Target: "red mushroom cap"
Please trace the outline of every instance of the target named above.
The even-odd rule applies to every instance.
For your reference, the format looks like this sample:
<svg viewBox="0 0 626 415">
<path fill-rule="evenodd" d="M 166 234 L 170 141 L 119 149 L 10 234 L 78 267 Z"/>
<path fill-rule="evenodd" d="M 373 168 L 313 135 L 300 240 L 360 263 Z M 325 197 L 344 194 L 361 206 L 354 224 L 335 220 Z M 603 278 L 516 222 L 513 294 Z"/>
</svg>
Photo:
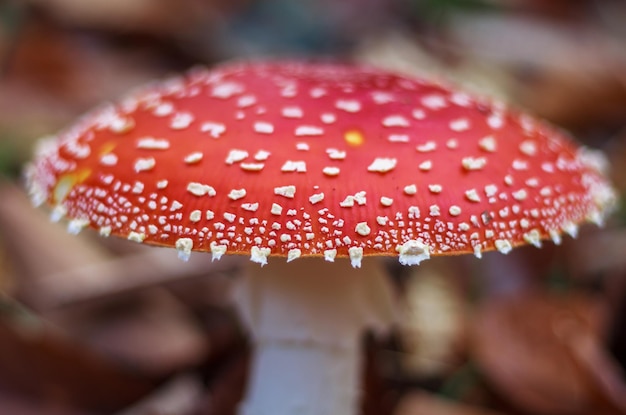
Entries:
<svg viewBox="0 0 626 415">
<path fill-rule="evenodd" d="M 414 264 L 430 256 L 496 250 L 506 253 L 514 246 L 530 243 L 538 246 L 545 237 L 558 241 L 563 230 L 574 235 L 579 222 L 600 220 L 613 205 L 616 197 L 589 151 L 578 149 L 564 133 L 506 106 L 434 83 L 361 66 L 289 62 L 233 63 L 213 70 L 195 70 L 182 77 L 147 86 L 118 103 L 94 111 L 54 139 L 44 141 L 30 170 L 30 186 L 35 202 L 50 202 L 57 218 L 68 215 L 72 232 L 88 225 L 108 234 L 152 244 L 176 247 L 183 258 L 192 250 L 211 251 L 218 259 L 223 253 L 248 254 L 256 262 L 265 263 L 268 255 L 287 256 L 289 261 L 300 256 L 348 257 L 358 266 L 363 255 L 399 255 L 402 263 Z"/>
</svg>

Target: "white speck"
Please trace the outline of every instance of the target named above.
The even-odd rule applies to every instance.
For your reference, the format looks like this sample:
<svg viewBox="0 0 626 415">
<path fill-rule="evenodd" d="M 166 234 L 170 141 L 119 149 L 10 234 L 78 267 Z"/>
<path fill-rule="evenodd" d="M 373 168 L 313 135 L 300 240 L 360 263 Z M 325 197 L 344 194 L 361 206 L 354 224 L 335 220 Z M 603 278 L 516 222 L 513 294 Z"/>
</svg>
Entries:
<svg viewBox="0 0 626 415">
<path fill-rule="evenodd" d="M 345 159 L 346 155 L 346 151 L 339 151 L 338 149 L 332 148 L 328 148 L 326 151 L 330 159 L 336 160 L 340 160 Z"/>
<path fill-rule="evenodd" d="M 539 179 L 535 177 L 532 177 L 528 179 L 525 182 L 527 186 L 532 187 L 538 187 L 539 185 Z"/>
<path fill-rule="evenodd" d="M 180 113 L 175 113 L 170 122 L 170 128 L 177 130 L 180 130 L 188 128 L 190 126 L 194 119 L 193 115 L 189 113 L 182 112 Z"/>
<path fill-rule="evenodd" d="M 497 193 L 498 189 L 496 185 L 491 184 L 485 186 L 484 190 L 487 197 L 493 197 Z"/>
<path fill-rule="evenodd" d="M 363 256 L 363 248 L 359 247 L 350 247 L 348 251 L 349 251 L 349 255 L 351 262 L 352 267 L 356 268 L 360 268 Z"/>
<path fill-rule="evenodd" d="M 377 222 L 380 226 L 384 226 L 388 223 L 389 219 L 387 216 L 377 216 L 376 220 Z"/>
<path fill-rule="evenodd" d="M 240 108 L 246 108 L 256 104 L 257 100 L 255 96 L 251 95 L 246 95 L 239 97 L 237 101 L 237 106 Z"/>
<path fill-rule="evenodd" d="M 203 157 L 203 153 L 201 152 L 193 152 L 184 157 L 184 162 L 187 164 L 193 164 L 197 163 L 201 161 Z"/>
<path fill-rule="evenodd" d="M 118 160 L 118 156 L 112 153 L 111 153 L 103 155 L 100 159 L 100 163 L 103 165 L 109 166 L 113 166 L 117 164 Z"/>
<path fill-rule="evenodd" d="M 319 98 L 327 94 L 327 92 L 324 88 L 318 87 L 314 88 L 312 88 L 309 93 L 311 97 L 315 98 Z"/>
<path fill-rule="evenodd" d="M 224 219 L 233 224 L 236 219 L 236 215 L 232 213 L 228 212 L 224 212 L 223 215 Z"/>
<path fill-rule="evenodd" d="M 516 170 L 527 170 L 528 168 L 528 164 L 527 162 L 522 160 L 517 159 L 513 161 L 512 168 Z"/>
<path fill-rule="evenodd" d="M 221 257 L 225 254 L 227 250 L 227 246 L 225 245 L 219 245 L 214 242 L 213 241 L 210 245 L 210 249 L 212 254 L 212 261 L 221 259 Z"/>
<path fill-rule="evenodd" d="M 435 216 L 440 216 L 440 209 L 438 205 L 431 205 L 429 208 L 429 212 L 430 216 L 437 217 Z"/>
<path fill-rule="evenodd" d="M 437 194 L 442 192 L 443 188 L 440 184 L 429 184 L 428 187 L 430 191 L 431 192 Z"/>
<path fill-rule="evenodd" d="M 355 228 L 355 232 L 362 236 L 366 236 L 370 234 L 371 233 L 371 229 L 366 222 L 358 222 Z"/>
<path fill-rule="evenodd" d="M 180 238 L 176 240 L 175 245 L 176 251 L 177 249 L 178 258 L 186 262 L 189 260 L 193 246 L 193 241 L 189 238 Z"/>
<path fill-rule="evenodd" d="M 376 172 L 385 173 L 390 171 L 395 168 L 397 163 L 397 159 L 393 158 L 375 158 L 375 160 L 368 166 L 367 170 L 371 172 Z"/>
<path fill-rule="evenodd" d="M 422 97 L 421 102 L 423 106 L 432 110 L 438 110 L 446 107 L 447 103 L 444 96 L 437 94 L 433 94 Z"/>
<path fill-rule="evenodd" d="M 340 173 L 340 169 L 338 167 L 328 166 L 322 169 L 323 174 L 327 175 L 328 176 L 336 176 Z"/>
<path fill-rule="evenodd" d="M 530 244 L 534 245 L 535 247 L 540 248 L 542 244 L 541 241 L 541 237 L 540 233 L 537 229 L 533 229 L 533 230 L 523 234 L 523 239 Z"/>
<path fill-rule="evenodd" d="M 433 164 L 431 160 L 426 160 L 419 164 L 419 169 L 423 171 L 427 171 L 431 170 Z"/>
<path fill-rule="evenodd" d="M 578 234 L 578 226 L 572 222 L 567 222 L 562 225 L 562 230 L 569 234 L 571 237 L 576 238 Z"/>
<path fill-rule="evenodd" d="M 257 161 L 266 161 L 271 153 L 267 151 L 263 150 L 259 150 L 254 156 L 254 159 Z"/>
<path fill-rule="evenodd" d="M 310 149 L 310 147 L 308 143 L 304 142 L 299 142 L 297 143 L 296 144 L 296 149 L 299 151 L 309 151 Z"/>
<path fill-rule="evenodd" d="M 128 118 L 116 116 L 112 119 L 111 119 L 108 125 L 110 131 L 114 133 L 121 134 L 125 133 L 131 130 L 135 126 L 135 122 L 132 118 Z"/>
<path fill-rule="evenodd" d="M 357 205 L 365 205 L 366 203 L 366 192 L 364 191 L 359 191 L 361 192 L 357 192 L 354 196 L 354 200 L 359 204 Z"/>
<path fill-rule="evenodd" d="M 505 184 L 509 185 L 509 186 L 513 185 L 514 181 L 513 177 L 510 175 L 506 175 L 504 179 Z"/>
<path fill-rule="evenodd" d="M 462 165 L 464 169 L 469 171 L 482 169 L 486 164 L 487 163 L 486 158 L 482 157 L 476 157 L 478 158 L 470 157 L 466 157 L 462 159 Z"/>
<path fill-rule="evenodd" d="M 424 243 L 420 240 L 409 240 L 404 243 L 396 248 L 399 254 L 399 262 L 403 265 L 419 265 L 421 262 L 430 258 L 430 249 L 428 245 Z"/>
<path fill-rule="evenodd" d="M 334 262 L 334 260 L 337 254 L 337 250 L 335 249 L 326 249 L 328 250 L 324 250 L 324 257 L 325 261 L 332 262 Z"/>
<path fill-rule="evenodd" d="M 446 144 L 447 148 L 451 149 L 455 149 L 458 148 L 459 144 L 458 140 L 454 138 L 450 138 L 452 139 L 447 140 Z"/>
<path fill-rule="evenodd" d="M 170 210 L 170 211 L 174 211 L 179 210 L 184 206 L 181 203 L 176 200 L 174 200 L 171 205 Z"/>
<path fill-rule="evenodd" d="M 282 115 L 287 118 L 299 118 L 303 117 L 303 112 L 301 108 L 299 107 L 293 106 L 289 106 L 291 107 L 284 107 L 282 110 Z"/>
<path fill-rule="evenodd" d="M 264 163 L 240 163 L 240 168 L 247 171 L 259 171 L 263 169 L 265 165 Z"/>
<path fill-rule="evenodd" d="M 168 180 L 161 180 L 157 182 L 156 185 L 158 189 L 165 189 L 168 185 Z"/>
<path fill-rule="evenodd" d="M 375 103 L 381 105 L 393 102 L 395 100 L 394 95 L 388 92 L 382 91 L 375 91 L 370 94 L 372 98 Z"/>
<path fill-rule="evenodd" d="M 516 200 L 521 201 L 526 199 L 528 195 L 526 190 L 522 189 L 512 193 L 513 198 Z"/>
<path fill-rule="evenodd" d="M 459 132 L 467 131 L 470 127 L 469 119 L 461 118 L 452 121 L 449 123 L 449 127 L 452 131 Z"/>
<path fill-rule="evenodd" d="M 340 204 L 341 207 L 353 207 L 355 202 L 355 200 L 354 196 L 350 195 L 348 195 Z"/>
<path fill-rule="evenodd" d="M 416 219 L 420 218 L 421 214 L 420 210 L 418 206 L 410 206 L 408 209 L 408 215 L 409 219 Z"/>
<path fill-rule="evenodd" d="M 321 121 L 325 124 L 331 124 L 335 122 L 336 121 L 336 117 L 334 114 L 330 113 L 322 113 L 320 117 Z"/>
<path fill-rule="evenodd" d="M 555 229 L 551 229 L 549 232 L 549 234 L 552 240 L 555 245 L 560 245 L 562 241 L 561 235 Z"/>
<path fill-rule="evenodd" d="M 415 184 L 413 184 L 405 186 L 403 190 L 405 194 L 409 195 L 413 195 L 417 193 L 417 188 Z"/>
<path fill-rule="evenodd" d="M 293 198 L 295 194 L 297 188 L 293 185 L 286 185 L 288 186 L 275 187 L 274 190 L 274 194 L 286 197 L 287 198 Z"/>
<path fill-rule="evenodd" d="M 101 226 L 99 230 L 99 235 L 103 237 L 109 237 L 111 234 L 112 229 L 111 226 Z"/>
<path fill-rule="evenodd" d="M 70 234 L 75 235 L 79 234 L 82 230 L 88 226 L 90 222 L 88 219 L 73 219 L 68 223 L 67 228 L 67 232 Z"/>
<path fill-rule="evenodd" d="M 274 215 L 280 215 L 282 212 L 283 208 L 281 205 L 274 203 L 273 203 L 271 207 L 271 213 Z"/>
<path fill-rule="evenodd" d="M 460 207 L 456 205 L 454 205 L 450 207 L 449 210 L 450 215 L 454 216 L 458 216 L 460 215 L 462 211 Z"/>
<path fill-rule="evenodd" d="M 393 199 L 388 197 L 382 196 L 380 199 L 380 203 L 384 206 L 388 207 L 392 205 L 393 203 Z"/>
<path fill-rule="evenodd" d="M 342 99 L 335 101 L 335 107 L 338 109 L 348 112 L 354 113 L 360 111 L 361 107 L 361 103 L 359 101 L 355 100 L 340 100 Z"/>
<path fill-rule="evenodd" d="M 190 182 L 187 186 L 186 190 L 196 196 L 201 196 L 208 195 L 212 197 L 216 195 L 216 191 L 212 186 L 195 182 Z"/>
<path fill-rule="evenodd" d="M 300 257 L 301 257 L 301 250 L 296 248 L 292 249 L 291 248 L 288 252 L 287 258 L 287 262 L 290 262 Z"/>
<path fill-rule="evenodd" d="M 504 118 L 499 114 L 491 114 L 487 119 L 487 124 L 493 129 L 500 129 L 504 124 Z"/>
<path fill-rule="evenodd" d="M 421 144 L 416 147 L 417 152 L 430 152 L 436 150 L 437 145 L 435 141 L 428 141 L 428 142 Z"/>
<path fill-rule="evenodd" d="M 243 203 L 241 206 L 243 210 L 254 212 L 258 210 L 259 204 L 260 203 Z"/>
<path fill-rule="evenodd" d="M 272 134 L 274 131 L 274 125 L 268 122 L 263 122 L 259 121 L 254 123 L 254 131 L 261 134 Z"/>
<path fill-rule="evenodd" d="M 135 161 L 134 168 L 135 172 L 139 173 L 140 172 L 144 171 L 148 171 L 154 168 L 156 163 L 154 158 L 140 158 Z"/>
<path fill-rule="evenodd" d="M 232 164 L 243 160 L 248 157 L 249 153 L 247 151 L 243 150 L 235 149 L 231 149 L 233 150 L 230 150 L 225 160 L 226 164 Z"/>
<path fill-rule="evenodd" d="M 205 213 L 205 216 L 206 220 L 211 220 L 215 218 L 215 215 L 213 211 L 209 210 L 208 209 Z"/>
<path fill-rule="evenodd" d="M 455 104 L 461 107 L 468 107 L 470 106 L 472 101 L 469 95 L 465 93 L 461 92 L 454 92 L 450 97 L 450 101 Z"/>
<path fill-rule="evenodd" d="M 529 156 L 535 156 L 538 150 L 537 145 L 534 141 L 528 140 L 526 140 L 521 143 L 519 147 L 520 151 L 525 154 Z"/>
<path fill-rule="evenodd" d="M 137 148 L 144 149 L 161 150 L 165 150 L 169 148 L 170 144 L 169 140 L 165 139 L 157 139 L 153 137 L 145 137 L 137 140 Z"/>
<path fill-rule="evenodd" d="M 325 134 L 323 128 L 314 126 L 308 126 L 304 125 L 296 128 L 294 134 L 297 136 L 317 136 Z"/>
<path fill-rule="evenodd" d="M 154 115 L 158 117 L 162 117 L 167 116 L 173 113 L 174 109 L 174 107 L 172 103 L 168 102 L 163 102 L 155 107 L 153 113 Z"/>
<path fill-rule="evenodd" d="M 218 138 L 226 131 L 226 127 L 224 124 L 220 123 L 207 121 L 202 124 L 200 128 L 201 132 L 208 132 L 210 136 L 214 138 Z"/>
<path fill-rule="evenodd" d="M 488 152 L 495 152 L 497 148 L 497 143 L 494 137 L 492 136 L 487 136 L 479 140 L 479 147 L 484 150 Z"/>
<path fill-rule="evenodd" d="M 132 231 L 131 231 L 128 236 L 127 238 L 128 240 L 136 242 L 141 243 L 143 242 L 146 236 L 144 233 L 140 233 Z"/>
<path fill-rule="evenodd" d="M 280 92 L 280 96 L 287 98 L 291 98 L 296 96 L 298 92 L 296 83 L 294 82 L 295 83 L 290 83 L 283 86 Z"/>
<path fill-rule="evenodd" d="M 512 249 L 512 246 L 509 240 L 503 239 L 499 239 L 495 241 L 495 246 L 497 250 L 504 254 L 508 254 Z"/>
<path fill-rule="evenodd" d="M 410 136 L 405 134 L 391 134 L 387 137 L 389 142 L 398 143 L 406 143 L 410 141 Z"/>
<path fill-rule="evenodd" d="M 242 188 L 243 189 L 233 189 L 229 192 L 228 197 L 233 200 L 237 200 L 242 198 L 246 196 L 246 190 Z"/>
<path fill-rule="evenodd" d="M 211 92 L 211 96 L 224 99 L 227 99 L 235 95 L 239 94 L 243 92 L 244 88 L 243 86 L 237 83 L 233 82 L 225 82 L 218 84 L 213 87 Z"/>
<path fill-rule="evenodd" d="M 261 264 L 261 266 L 263 266 L 267 264 L 267 258 L 270 254 L 272 249 L 268 248 L 262 248 L 255 246 L 251 247 L 251 252 L 250 261 Z"/>
<path fill-rule="evenodd" d="M 382 122 L 383 126 L 388 127 L 409 127 L 410 125 L 409 120 L 407 120 L 404 116 L 400 115 L 392 115 L 387 117 L 382 120 Z"/>
<path fill-rule="evenodd" d="M 481 259 L 482 257 L 482 248 L 480 244 L 475 244 L 473 248 L 474 254 L 476 258 Z"/>
<path fill-rule="evenodd" d="M 283 172 L 306 172 L 306 165 L 305 161 L 295 161 L 287 160 L 283 165 L 281 168 L 282 173 Z"/>
<path fill-rule="evenodd" d="M 480 202 L 481 200 L 476 189 L 470 189 L 465 192 L 465 195 L 467 199 L 473 202 Z"/>
<path fill-rule="evenodd" d="M 143 192 L 145 185 L 141 182 L 137 181 L 133 184 L 132 193 L 136 194 L 140 194 Z"/>
<path fill-rule="evenodd" d="M 544 197 L 548 197 L 552 195 L 552 191 L 551 187 L 547 186 L 546 186 L 541 189 L 540 190 L 540 195 Z"/>
<path fill-rule="evenodd" d="M 202 216 L 202 212 L 199 210 L 195 210 L 191 212 L 189 218 L 191 222 L 198 222 L 201 220 Z"/>
<path fill-rule="evenodd" d="M 414 109 L 412 112 L 413 119 L 414 118 L 418 120 L 422 120 L 426 118 L 426 114 L 423 110 L 419 109 Z"/>
<path fill-rule="evenodd" d="M 311 204 L 315 204 L 321 202 L 324 198 L 324 193 L 320 193 L 316 194 L 314 194 L 308 198 Z"/>
</svg>

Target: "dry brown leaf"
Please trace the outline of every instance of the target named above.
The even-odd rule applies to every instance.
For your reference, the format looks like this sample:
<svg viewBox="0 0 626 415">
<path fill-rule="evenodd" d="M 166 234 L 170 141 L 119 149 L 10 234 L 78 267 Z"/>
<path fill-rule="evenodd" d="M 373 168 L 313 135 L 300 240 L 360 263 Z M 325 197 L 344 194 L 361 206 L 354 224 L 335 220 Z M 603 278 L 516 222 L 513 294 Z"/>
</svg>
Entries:
<svg viewBox="0 0 626 415">
<path fill-rule="evenodd" d="M 425 392 L 414 392 L 403 398 L 393 415 L 505 415 L 501 413 L 475 407 L 442 399 Z"/>
<path fill-rule="evenodd" d="M 474 356 L 494 387 L 516 406 L 534 414 L 566 415 L 591 413 L 595 410 L 614 410 L 621 404 L 615 395 L 615 390 L 625 390 L 617 368 L 600 345 L 603 323 L 601 301 L 596 298 L 580 295 L 556 296 L 528 293 L 492 300 L 482 306 L 476 317 L 473 341 Z"/>
</svg>

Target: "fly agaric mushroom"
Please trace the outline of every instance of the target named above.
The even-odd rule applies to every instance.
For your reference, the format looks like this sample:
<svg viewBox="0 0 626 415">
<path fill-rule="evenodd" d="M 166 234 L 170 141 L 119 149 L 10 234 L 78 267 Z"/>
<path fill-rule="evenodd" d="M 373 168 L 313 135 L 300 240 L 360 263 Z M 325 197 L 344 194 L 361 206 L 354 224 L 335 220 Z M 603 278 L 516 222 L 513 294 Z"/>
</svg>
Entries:
<svg viewBox="0 0 626 415">
<path fill-rule="evenodd" d="M 373 256 L 396 256 L 403 265 L 415 265 L 432 256 L 497 251 L 505 253 L 522 244 L 540 245 L 548 237 L 558 244 L 563 232 L 575 235 L 579 224 L 588 221 L 599 223 L 614 205 L 616 196 L 601 171 L 601 158 L 575 146 L 566 135 L 547 125 L 498 103 L 433 83 L 360 66 L 288 62 L 234 63 L 211 70 L 201 70 L 138 90 L 118 103 L 98 109 L 53 139 L 43 141 L 28 172 L 31 193 L 35 204 L 50 203 L 54 220 L 68 217 L 70 233 L 92 226 L 104 236 L 114 235 L 153 245 L 175 247 L 183 260 L 193 251 L 210 251 L 216 260 L 226 253 L 248 255 L 253 264 L 240 298 L 258 348 L 243 414 L 356 414 L 359 366 L 358 339 L 365 326 L 388 324 L 390 290 L 379 265 L 363 258 Z"/>
</svg>

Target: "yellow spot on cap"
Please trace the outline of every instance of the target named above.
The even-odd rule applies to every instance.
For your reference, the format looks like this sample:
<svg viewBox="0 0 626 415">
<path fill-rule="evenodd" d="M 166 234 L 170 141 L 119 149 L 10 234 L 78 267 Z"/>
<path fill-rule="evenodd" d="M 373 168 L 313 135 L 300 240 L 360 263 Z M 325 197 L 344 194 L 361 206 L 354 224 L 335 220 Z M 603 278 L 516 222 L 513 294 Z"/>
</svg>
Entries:
<svg viewBox="0 0 626 415">
<path fill-rule="evenodd" d="M 362 133 L 360 131 L 356 130 L 348 130 L 344 135 L 345 142 L 352 146 L 358 146 L 362 145 L 364 141 L 364 137 Z"/>
<path fill-rule="evenodd" d="M 57 204 L 63 202 L 72 189 L 75 185 L 81 183 L 88 178 L 92 171 L 85 169 L 84 170 L 78 171 L 61 176 L 54 187 L 53 194 L 53 203 Z"/>
<path fill-rule="evenodd" d="M 100 155 L 105 155 L 110 153 L 115 149 L 116 145 L 114 142 L 109 142 L 104 144 L 103 144 L 100 149 Z"/>
</svg>

